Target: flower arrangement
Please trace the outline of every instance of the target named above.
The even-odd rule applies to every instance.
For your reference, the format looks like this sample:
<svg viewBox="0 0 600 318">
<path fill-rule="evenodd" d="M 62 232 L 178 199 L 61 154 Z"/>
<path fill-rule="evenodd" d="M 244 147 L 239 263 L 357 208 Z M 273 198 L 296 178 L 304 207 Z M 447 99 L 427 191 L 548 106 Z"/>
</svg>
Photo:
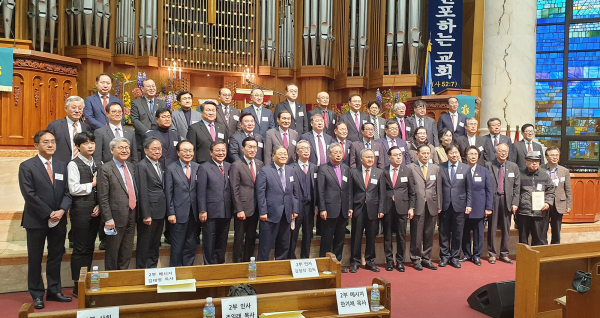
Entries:
<svg viewBox="0 0 600 318">
<path fill-rule="evenodd" d="M 391 88 L 382 92 L 377 88 L 376 95 L 376 100 L 381 103 L 381 109 L 379 115 L 385 118 L 390 119 L 395 118 L 395 114 L 393 112 L 393 105 L 397 102 L 406 102 L 408 95 L 408 91 L 399 91 L 394 95 Z M 341 112 L 337 115 L 340 115 L 349 111 L 350 107 L 348 103 L 344 103 L 341 108 Z M 368 114 L 368 110 L 366 108 L 366 102 L 360 110 Z"/>
</svg>

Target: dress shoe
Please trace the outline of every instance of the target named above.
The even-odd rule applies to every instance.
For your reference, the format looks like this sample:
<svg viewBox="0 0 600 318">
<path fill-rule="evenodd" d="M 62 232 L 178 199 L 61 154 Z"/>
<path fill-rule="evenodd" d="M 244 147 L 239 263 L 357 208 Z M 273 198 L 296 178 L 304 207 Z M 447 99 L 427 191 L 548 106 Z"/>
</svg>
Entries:
<svg viewBox="0 0 600 318">
<path fill-rule="evenodd" d="M 449 261 L 450 266 L 454 267 L 455 268 L 461 268 L 461 266 L 460 262 L 457 261 L 459 260 L 453 259 Z"/>
<path fill-rule="evenodd" d="M 72 297 L 77 298 L 78 298 L 78 285 L 76 280 L 73 290 L 72 295 Z"/>
<path fill-rule="evenodd" d="M 468 261 L 471 259 L 465 256 L 461 257 L 463 258 L 458 259 L 459 262 L 463 262 Z"/>
<path fill-rule="evenodd" d="M 341 273 L 348 273 L 348 269 L 344 267 L 341 268 Z"/>
<path fill-rule="evenodd" d="M 478 266 L 482 266 L 480 265 L 482 264 L 480 258 L 473 258 L 472 262 L 476 265 Z"/>
<path fill-rule="evenodd" d="M 74 243 L 70 241 L 69 242 L 69 248 L 73 249 L 72 248 L 74 247 Z"/>
<path fill-rule="evenodd" d="M 99 246 L 99 250 L 105 250 L 106 248 L 106 244 L 105 240 L 101 240 Z"/>
<path fill-rule="evenodd" d="M 372 264 L 373 265 L 367 264 L 365 264 L 365 269 L 368 270 L 372 271 L 373 272 L 380 272 L 380 270 L 376 265 Z"/>
<path fill-rule="evenodd" d="M 425 269 L 426 268 L 432 270 L 437 270 L 437 266 L 434 265 L 430 262 L 426 262 L 422 263 L 422 265 Z"/>
<path fill-rule="evenodd" d="M 400 272 L 405 272 L 405 267 L 403 263 L 397 263 L 395 268 Z"/>
<path fill-rule="evenodd" d="M 513 262 L 510 258 L 506 257 L 500 257 L 499 260 L 505 263 L 509 264 L 513 264 Z"/>
<path fill-rule="evenodd" d="M 171 245 L 171 241 L 170 238 L 166 237 L 165 236 L 164 243 L 170 245 Z"/>
<path fill-rule="evenodd" d="M 489 263 L 492 264 L 496 264 L 496 258 L 494 257 L 490 257 L 488 260 Z"/>
<path fill-rule="evenodd" d="M 73 298 L 62 295 L 62 293 L 56 293 L 58 294 L 51 295 L 47 295 L 46 298 L 47 301 L 66 302 L 71 302 Z"/>
<path fill-rule="evenodd" d="M 349 272 L 352 273 L 356 273 L 358 269 L 358 266 L 354 265 L 350 266 Z"/>
<path fill-rule="evenodd" d="M 43 309 L 45 306 L 43 301 L 42 298 L 35 298 L 34 301 L 34 308 L 37 309 Z"/>
<path fill-rule="evenodd" d="M 423 269 L 423 267 L 421 263 L 415 263 L 413 266 L 415 270 L 420 271 L 424 270 Z"/>
<path fill-rule="evenodd" d="M 394 266 L 393 263 L 388 263 L 386 266 L 386 271 L 393 271 Z"/>
<path fill-rule="evenodd" d="M 350 230 L 346 228 L 345 230 L 345 234 L 351 234 Z"/>
<path fill-rule="evenodd" d="M 443 259 L 439 262 L 438 266 L 441 267 L 445 267 L 447 265 L 448 261 L 444 259 Z"/>
<path fill-rule="evenodd" d="M 200 243 L 200 237 L 196 237 L 196 239 L 195 239 L 197 244 L 200 245 L 201 241 Z"/>
</svg>

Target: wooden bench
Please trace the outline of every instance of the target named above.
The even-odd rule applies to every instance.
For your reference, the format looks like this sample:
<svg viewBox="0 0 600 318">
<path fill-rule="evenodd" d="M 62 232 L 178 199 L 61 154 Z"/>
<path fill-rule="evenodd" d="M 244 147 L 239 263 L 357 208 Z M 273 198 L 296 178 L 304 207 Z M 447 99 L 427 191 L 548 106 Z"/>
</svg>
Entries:
<svg viewBox="0 0 600 318">
<path fill-rule="evenodd" d="M 178 280 L 189 279 L 196 279 L 196 292 L 164 293 L 157 293 L 157 285 L 145 285 L 145 270 L 141 269 L 114 271 L 102 271 L 109 277 L 100 279 L 100 291 L 92 291 L 90 287 L 91 273 L 82 267 L 78 284 L 78 308 L 89 308 L 174 301 L 206 298 L 210 296 L 215 298 L 226 297 L 229 291 L 230 286 L 245 283 L 249 283 L 259 294 L 316 289 L 341 288 L 341 264 L 337 260 L 334 254 L 328 252 L 327 257 L 316 259 L 319 276 L 308 278 L 293 278 L 290 260 L 257 262 L 257 278 L 253 281 L 248 279 L 248 263 L 190 266 L 176 268 L 176 276 Z M 328 270 L 331 274 L 323 274 Z"/>
<path fill-rule="evenodd" d="M 555 300 L 556 303 L 562 307 L 562 318 L 585 318 L 600 317 L 600 263 L 597 263 L 591 273 L 592 275 L 590 290 L 588 292 L 581 294 L 572 289 L 567 289 L 566 296 Z"/>
<path fill-rule="evenodd" d="M 391 284 L 386 280 L 376 277 L 372 282 L 379 284 L 380 296 L 380 304 L 384 307 L 380 311 L 342 316 L 338 314 L 335 288 L 330 289 L 308 290 L 278 293 L 269 293 L 257 295 L 257 307 L 258 315 L 263 313 L 300 310 L 306 310 L 303 314 L 306 318 L 323 317 L 391 317 Z M 174 318 L 201 318 L 203 308 L 205 304 L 205 299 L 129 305 L 119 306 L 119 317 L 124 318 L 155 317 Z M 77 310 L 71 310 L 35 313 L 31 302 L 22 306 L 19 312 L 19 318 L 77 318 Z M 221 318 L 221 298 L 214 298 L 213 302 L 216 308 L 215 318 Z M 370 294 L 372 287 L 367 285 L 366 290 Z"/>
<path fill-rule="evenodd" d="M 600 241 L 590 242 L 531 247 L 523 244 L 518 244 L 517 249 L 515 292 L 515 318 L 552 317 L 562 317 L 561 307 L 554 300 L 565 295 L 567 289 L 572 288 L 572 281 L 576 272 L 580 270 L 591 272 L 595 264 L 600 262 Z"/>
</svg>

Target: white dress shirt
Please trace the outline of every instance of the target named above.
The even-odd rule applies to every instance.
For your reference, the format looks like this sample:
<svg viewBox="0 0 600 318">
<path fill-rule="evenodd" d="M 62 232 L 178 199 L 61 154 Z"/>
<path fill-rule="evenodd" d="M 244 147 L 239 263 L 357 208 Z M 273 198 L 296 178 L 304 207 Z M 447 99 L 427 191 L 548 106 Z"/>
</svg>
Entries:
<svg viewBox="0 0 600 318">
<path fill-rule="evenodd" d="M 67 166 L 68 178 L 68 184 L 69 190 L 72 196 L 82 196 L 89 195 L 93 189 L 92 182 L 83 184 L 79 183 L 81 179 L 79 169 L 75 161 L 70 161 Z M 82 155 L 80 153 L 78 156 L 86 165 L 90 167 L 90 170 L 93 174 L 93 170 L 94 164 L 93 159 L 89 160 Z"/>
<path fill-rule="evenodd" d="M 290 110 L 291 108 L 293 118 L 296 118 L 296 103 L 289 100 L 288 99 L 289 106 L 290 104 Z"/>
<path fill-rule="evenodd" d="M 317 133 L 313 130 L 313 136 L 315 144 L 315 154 L 317 158 L 317 165 L 321 165 L 322 163 L 320 155 L 319 146 L 319 139 L 320 139 L 322 143 L 325 154 L 327 151 L 327 145 L 324 139 L 324 132 L 323 132 L 319 134 Z M 318 138 L 318 136 L 322 137 Z"/>
<path fill-rule="evenodd" d="M 114 124 L 109 123 L 109 126 L 111 130 L 112 131 L 114 136 L 117 137 L 116 129 L 118 128 L 119 130 L 119 134 L 118 134 L 120 137 L 124 137 L 124 131 L 122 126 L 121 125 L 117 126 L 113 125 Z"/>
<path fill-rule="evenodd" d="M 66 119 L 69 133 L 69 137 L 71 144 L 71 148 L 73 155 L 75 152 L 75 146 L 73 138 L 74 134 L 74 129 L 73 124 L 76 122 L 72 121 L 67 115 Z M 77 133 L 81 133 L 82 131 L 81 123 L 78 121 L 76 126 L 77 128 Z M 70 158 L 72 159 L 76 158 L 74 157 Z"/>
</svg>

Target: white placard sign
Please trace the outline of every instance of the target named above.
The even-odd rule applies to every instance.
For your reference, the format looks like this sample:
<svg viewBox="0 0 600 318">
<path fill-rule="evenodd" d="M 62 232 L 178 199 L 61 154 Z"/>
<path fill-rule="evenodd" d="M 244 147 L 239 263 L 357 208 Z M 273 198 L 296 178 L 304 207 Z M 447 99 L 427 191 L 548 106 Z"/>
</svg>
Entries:
<svg viewBox="0 0 600 318">
<path fill-rule="evenodd" d="M 77 318 L 119 318 L 119 307 L 106 307 L 102 308 L 85 310 L 82 310 L 77 312 Z"/>
<path fill-rule="evenodd" d="M 319 276 L 317 265 L 315 259 L 304 259 L 300 260 L 290 260 L 292 272 L 294 278 L 317 277 Z"/>
<path fill-rule="evenodd" d="M 164 283 L 168 283 L 176 281 L 176 273 L 174 267 L 170 267 L 166 268 L 153 268 L 145 269 L 145 285 L 156 285 Z"/>
<path fill-rule="evenodd" d="M 222 318 L 257 318 L 257 296 L 252 296 L 237 297 L 227 298 L 222 298 L 221 301 L 222 314 Z"/>
<path fill-rule="evenodd" d="M 351 314 L 371 312 L 370 311 L 367 289 L 364 287 L 359 288 L 354 288 L 336 289 L 336 295 L 338 310 L 338 315 Z"/>
</svg>

